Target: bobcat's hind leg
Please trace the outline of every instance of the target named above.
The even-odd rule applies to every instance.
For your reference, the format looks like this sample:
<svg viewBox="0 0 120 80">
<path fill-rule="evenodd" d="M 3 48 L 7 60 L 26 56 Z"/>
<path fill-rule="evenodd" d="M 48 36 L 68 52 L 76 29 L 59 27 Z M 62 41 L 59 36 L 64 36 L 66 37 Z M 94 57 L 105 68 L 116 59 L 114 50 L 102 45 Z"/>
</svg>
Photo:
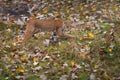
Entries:
<svg viewBox="0 0 120 80">
<path fill-rule="evenodd" d="M 64 38 L 74 38 L 76 37 L 68 34 L 63 33 L 63 29 L 62 28 L 58 28 L 60 29 L 56 30 L 57 35 Z"/>
</svg>

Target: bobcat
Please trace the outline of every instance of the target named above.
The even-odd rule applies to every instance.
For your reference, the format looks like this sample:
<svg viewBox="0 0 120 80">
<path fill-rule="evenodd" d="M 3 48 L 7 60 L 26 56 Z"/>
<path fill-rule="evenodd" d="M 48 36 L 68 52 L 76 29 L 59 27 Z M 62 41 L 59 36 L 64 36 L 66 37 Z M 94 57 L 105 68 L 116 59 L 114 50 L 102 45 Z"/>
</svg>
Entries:
<svg viewBox="0 0 120 80">
<path fill-rule="evenodd" d="M 56 32 L 56 33 L 59 37 L 70 38 L 74 38 L 74 36 L 70 35 L 64 33 L 63 30 L 64 30 L 66 26 L 71 27 L 71 25 L 72 23 L 68 21 L 65 21 L 61 19 L 40 19 L 42 20 L 37 19 L 33 19 L 29 21 L 26 26 L 26 30 L 24 36 L 23 42 L 26 42 L 31 36 L 40 31 L 49 31 Z"/>
</svg>

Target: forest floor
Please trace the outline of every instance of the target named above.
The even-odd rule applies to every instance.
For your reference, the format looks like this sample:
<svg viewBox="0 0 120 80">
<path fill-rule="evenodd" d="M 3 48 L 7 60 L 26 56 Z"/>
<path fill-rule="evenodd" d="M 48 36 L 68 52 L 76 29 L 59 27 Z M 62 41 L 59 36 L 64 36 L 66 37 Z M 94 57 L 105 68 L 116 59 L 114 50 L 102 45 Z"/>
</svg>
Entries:
<svg viewBox="0 0 120 80">
<path fill-rule="evenodd" d="M 36 34 L 35 33 L 36 38 L 32 37 L 33 38 L 29 39 L 25 46 L 22 46 L 21 43 L 22 40 L 20 32 L 20 26 L 14 24 L 10 25 L 5 25 L 1 20 L 0 23 L 0 56 L 0 80 L 120 80 L 120 26 L 120 3 L 113 2 L 113 3 L 102 1 L 104 2 L 97 2 L 89 4 L 80 4 L 72 7 L 63 6 L 64 9 L 60 9 L 60 12 L 65 13 L 65 19 L 74 19 L 75 17 L 85 24 L 79 25 L 65 32 L 65 33 L 74 35 L 77 37 L 73 39 L 56 38 L 58 39 L 56 41 L 48 39 L 51 37 L 52 32 L 43 32 Z M 51 9 L 49 8 L 44 10 L 43 11 L 43 15 L 47 15 Z M 54 15 L 55 16 L 61 16 L 62 14 L 57 13 L 57 10 Z M 78 16 L 73 16 L 75 12 L 80 15 Z M 60 5 L 58 5 L 59 7 L 63 7 Z"/>
</svg>

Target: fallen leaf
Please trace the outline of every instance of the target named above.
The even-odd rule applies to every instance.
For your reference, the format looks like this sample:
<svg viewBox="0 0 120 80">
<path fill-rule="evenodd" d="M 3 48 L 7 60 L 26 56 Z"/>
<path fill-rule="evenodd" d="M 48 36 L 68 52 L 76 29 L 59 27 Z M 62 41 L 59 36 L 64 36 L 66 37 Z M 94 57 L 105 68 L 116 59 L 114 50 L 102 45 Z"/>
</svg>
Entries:
<svg viewBox="0 0 120 80">
<path fill-rule="evenodd" d="M 23 73 L 25 72 L 25 70 L 21 68 L 20 69 L 19 67 L 18 72 Z"/>
<path fill-rule="evenodd" d="M 38 62 L 38 58 L 34 57 L 33 60 L 33 62 Z"/>
<path fill-rule="evenodd" d="M 72 68 L 74 65 L 75 67 L 75 62 L 73 61 L 71 61 Z"/>
<path fill-rule="evenodd" d="M 58 13 L 54 13 L 54 16 L 57 17 L 60 15 Z"/>
<path fill-rule="evenodd" d="M 17 45 L 16 42 L 13 42 L 12 45 L 15 46 Z"/>
<path fill-rule="evenodd" d="M 111 48 L 109 48 L 108 51 L 111 52 L 114 50 Z"/>
<path fill-rule="evenodd" d="M 96 11 L 96 7 L 94 7 L 93 6 L 92 11 Z"/>
<path fill-rule="evenodd" d="M 94 67 L 95 69 L 99 67 L 98 65 L 94 65 Z"/>
<path fill-rule="evenodd" d="M 44 9 L 43 12 L 45 14 L 49 11 L 46 9 Z"/>
<path fill-rule="evenodd" d="M 79 57 L 84 59 L 85 57 L 85 53 L 80 53 Z"/>
<path fill-rule="evenodd" d="M 95 37 L 93 33 L 89 32 L 88 35 L 90 38 L 94 38 Z"/>
</svg>

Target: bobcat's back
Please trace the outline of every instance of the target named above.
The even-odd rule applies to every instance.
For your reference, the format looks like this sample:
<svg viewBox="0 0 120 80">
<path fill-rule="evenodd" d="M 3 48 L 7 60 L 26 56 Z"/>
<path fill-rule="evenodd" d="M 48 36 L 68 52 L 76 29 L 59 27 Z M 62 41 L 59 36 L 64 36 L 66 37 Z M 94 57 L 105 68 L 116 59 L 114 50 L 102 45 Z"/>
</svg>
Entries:
<svg viewBox="0 0 120 80">
<path fill-rule="evenodd" d="M 62 27 L 63 23 L 63 21 L 59 19 L 45 19 L 41 20 L 37 19 L 33 19 L 35 20 L 31 20 L 28 24 L 30 25 L 28 26 L 33 26 L 37 29 L 40 29 L 46 31 L 51 31 L 55 30 L 60 27 Z"/>
</svg>

